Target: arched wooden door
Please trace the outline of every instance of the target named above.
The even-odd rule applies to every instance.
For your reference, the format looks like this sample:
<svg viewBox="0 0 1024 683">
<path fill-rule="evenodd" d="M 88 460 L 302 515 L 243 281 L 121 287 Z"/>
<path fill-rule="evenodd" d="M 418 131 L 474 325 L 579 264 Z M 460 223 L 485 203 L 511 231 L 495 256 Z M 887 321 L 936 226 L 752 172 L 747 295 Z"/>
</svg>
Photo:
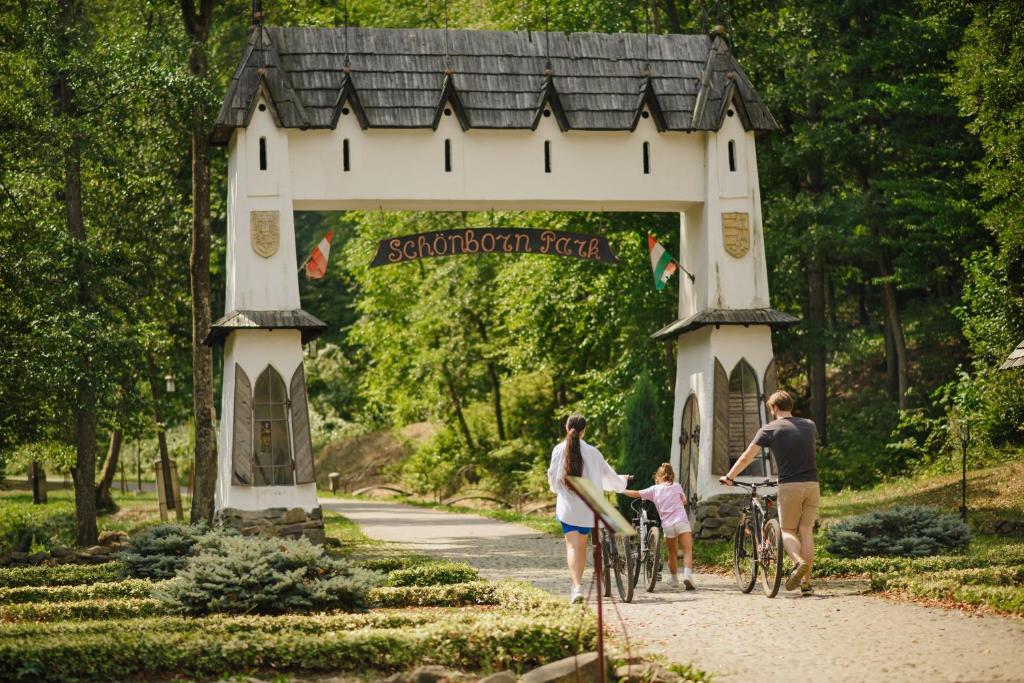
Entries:
<svg viewBox="0 0 1024 683">
<path fill-rule="evenodd" d="M 700 421 L 699 407 L 696 395 L 690 394 L 684 406 L 681 423 L 680 444 L 680 470 L 679 477 L 688 501 L 692 501 L 694 495 L 696 491 L 699 461 Z"/>
</svg>

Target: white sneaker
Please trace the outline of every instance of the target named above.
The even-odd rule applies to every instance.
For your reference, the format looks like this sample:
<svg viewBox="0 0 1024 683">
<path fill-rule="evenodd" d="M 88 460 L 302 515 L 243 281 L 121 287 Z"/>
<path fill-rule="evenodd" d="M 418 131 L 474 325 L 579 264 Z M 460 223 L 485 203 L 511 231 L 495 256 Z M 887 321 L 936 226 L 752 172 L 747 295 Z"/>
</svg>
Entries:
<svg viewBox="0 0 1024 683">
<path fill-rule="evenodd" d="M 582 588 L 581 586 L 573 586 L 570 592 L 570 596 L 569 600 L 570 604 L 582 603 L 584 599 Z"/>
<path fill-rule="evenodd" d="M 683 582 L 686 590 L 695 590 L 695 586 L 692 574 L 692 570 L 688 569 L 684 569 Z"/>
<path fill-rule="evenodd" d="M 672 587 L 678 587 L 679 585 L 679 580 L 677 575 L 672 573 L 669 579 L 669 585 Z"/>
</svg>

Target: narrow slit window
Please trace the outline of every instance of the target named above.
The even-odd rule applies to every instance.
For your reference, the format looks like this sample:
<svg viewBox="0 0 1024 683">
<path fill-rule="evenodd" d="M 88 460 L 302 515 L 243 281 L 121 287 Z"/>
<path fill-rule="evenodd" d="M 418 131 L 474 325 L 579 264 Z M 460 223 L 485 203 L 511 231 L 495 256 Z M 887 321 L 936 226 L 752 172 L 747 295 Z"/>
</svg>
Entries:
<svg viewBox="0 0 1024 683">
<path fill-rule="evenodd" d="M 444 164 L 445 172 L 451 172 L 452 170 L 451 143 L 451 139 L 445 139 L 444 146 Z"/>
<path fill-rule="evenodd" d="M 728 156 L 729 172 L 736 172 L 736 153 L 735 140 L 729 140 L 728 145 Z"/>
<path fill-rule="evenodd" d="M 348 139 L 343 139 L 342 157 L 343 167 L 343 172 L 348 172 L 351 170 L 350 159 L 350 147 Z"/>
<path fill-rule="evenodd" d="M 548 140 L 544 142 L 544 169 L 545 173 L 552 173 L 551 152 L 551 141 Z"/>
<path fill-rule="evenodd" d="M 260 137 L 259 142 L 259 170 L 263 171 L 267 170 L 267 148 L 266 137 Z"/>
<path fill-rule="evenodd" d="M 650 162 L 650 142 L 644 142 L 642 147 L 643 157 L 643 174 L 650 174 L 651 165 Z"/>
</svg>

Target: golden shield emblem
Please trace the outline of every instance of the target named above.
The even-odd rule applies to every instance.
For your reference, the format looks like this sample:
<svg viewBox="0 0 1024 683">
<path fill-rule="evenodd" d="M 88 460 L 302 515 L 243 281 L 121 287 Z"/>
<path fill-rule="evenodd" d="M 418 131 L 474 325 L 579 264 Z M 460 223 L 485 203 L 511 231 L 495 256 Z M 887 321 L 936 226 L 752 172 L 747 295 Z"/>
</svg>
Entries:
<svg viewBox="0 0 1024 683">
<path fill-rule="evenodd" d="M 279 211 L 250 211 L 251 242 L 253 250 L 259 255 L 265 258 L 273 256 L 279 248 Z"/>
<path fill-rule="evenodd" d="M 729 212 L 722 214 L 722 220 L 723 242 L 725 251 L 735 258 L 743 258 L 750 250 L 750 237 L 749 214 L 744 212 Z"/>
</svg>

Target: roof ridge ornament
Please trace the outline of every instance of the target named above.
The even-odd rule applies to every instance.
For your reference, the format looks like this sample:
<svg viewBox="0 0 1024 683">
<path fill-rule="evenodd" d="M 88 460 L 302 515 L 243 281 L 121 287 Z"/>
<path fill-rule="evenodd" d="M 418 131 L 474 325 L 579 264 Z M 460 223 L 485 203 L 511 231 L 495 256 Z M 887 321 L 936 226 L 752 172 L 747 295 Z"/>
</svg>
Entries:
<svg viewBox="0 0 1024 683">
<path fill-rule="evenodd" d="M 334 107 L 331 128 L 335 130 L 346 103 L 350 106 L 357 119 L 361 129 L 365 130 L 369 128 L 369 120 L 361 103 L 350 69 L 343 69 L 343 78 Z"/>
</svg>

